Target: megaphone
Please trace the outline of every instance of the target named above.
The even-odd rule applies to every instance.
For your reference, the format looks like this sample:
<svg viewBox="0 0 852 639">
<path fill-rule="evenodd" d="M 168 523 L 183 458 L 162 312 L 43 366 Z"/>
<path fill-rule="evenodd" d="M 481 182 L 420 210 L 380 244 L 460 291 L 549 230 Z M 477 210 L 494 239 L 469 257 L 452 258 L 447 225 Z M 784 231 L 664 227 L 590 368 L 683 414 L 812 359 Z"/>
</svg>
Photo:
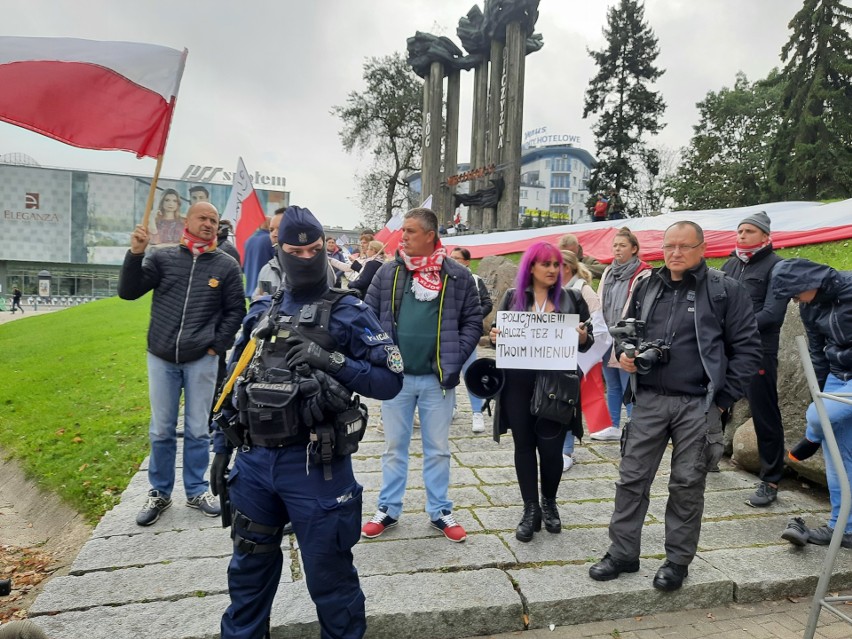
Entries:
<svg viewBox="0 0 852 639">
<path fill-rule="evenodd" d="M 496 362 L 494 358 L 482 358 L 474 361 L 468 368 L 464 376 L 464 380 L 467 388 L 470 393 L 479 398 L 488 400 L 496 396 L 501 390 L 505 381 L 505 376 L 504 372 L 496 367 Z"/>
</svg>

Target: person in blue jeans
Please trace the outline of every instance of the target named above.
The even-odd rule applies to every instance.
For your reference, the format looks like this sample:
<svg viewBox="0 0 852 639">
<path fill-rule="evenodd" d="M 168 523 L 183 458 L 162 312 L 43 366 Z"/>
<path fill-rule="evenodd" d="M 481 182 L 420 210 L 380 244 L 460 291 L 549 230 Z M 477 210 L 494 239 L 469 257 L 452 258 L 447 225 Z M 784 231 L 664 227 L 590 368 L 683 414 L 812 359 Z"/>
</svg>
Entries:
<svg viewBox="0 0 852 639">
<path fill-rule="evenodd" d="M 426 495 L 426 510 L 432 526 L 454 543 L 466 540 L 465 529 L 455 520 L 449 495 L 450 467 L 449 432 L 462 366 L 475 349 L 483 330 L 481 308 L 475 282 L 471 273 L 449 257 L 438 236 L 438 221 L 434 212 L 426 208 L 416 208 L 405 214 L 402 229 L 402 243 L 395 259 L 378 268 L 364 301 L 378 316 L 382 327 L 399 347 L 404 365 L 403 389 L 395 398 L 382 403 L 382 418 L 386 447 L 382 457 L 382 482 L 376 514 L 362 528 L 362 536 L 373 539 L 397 524 L 402 514 L 415 409 L 419 413 L 423 451 L 423 476 Z"/>
<path fill-rule="evenodd" d="M 651 265 L 639 259 L 639 243 L 637 238 L 626 226 L 617 231 L 612 243 L 613 262 L 604 272 L 598 290 L 598 295 L 601 301 L 604 318 L 609 328 L 623 318 L 634 289 L 637 283 L 651 274 Z M 610 349 L 603 357 L 603 373 L 606 385 L 606 396 L 612 427 L 591 434 L 589 439 L 601 441 L 616 440 L 621 439 L 621 410 L 624 395 L 629 382 L 629 375 L 621 367 Z M 626 411 L 629 420 L 632 406 L 627 404 Z"/>
<path fill-rule="evenodd" d="M 472 414 L 472 422 L 471 429 L 473 433 L 481 433 L 485 431 L 484 418 L 482 412 L 484 401 L 468 391 Z M 476 284 L 483 317 L 488 316 L 493 308 L 493 304 L 486 284 L 478 275 L 472 274 Z M 471 255 L 468 249 L 461 247 L 452 249 L 451 258 L 469 270 L 470 268 Z M 478 357 L 475 348 L 461 369 L 463 378 L 468 368 Z"/>
<path fill-rule="evenodd" d="M 803 259 L 797 258 L 780 262 L 773 270 L 772 274 L 775 297 L 779 299 L 792 298 L 800 304 L 800 312 L 807 334 L 811 360 L 823 393 L 852 394 L 852 273 L 846 272 L 841 273 L 830 267 Z M 817 528 L 807 528 L 803 519 L 798 516 L 792 519 L 781 537 L 797 545 L 809 544 L 828 545 L 838 523 L 843 527 L 842 547 L 852 549 L 852 513 L 846 522 L 838 522 L 841 494 L 841 480 L 833 459 L 827 450 L 825 454 L 826 477 L 832 509 L 828 524 Z M 824 399 L 824 405 L 840 451 L 847 480 L 852 476 L 852 405 L 843 402 Z M 820 445 L 824 439 L 823 428 L 815 407 L 812 402 L 806 412 L 806 440 Z"/>
<path fill-rule="evenodd" d="M 213 518 L 220 515 L 218 500 L 210 494 L 204 474 L 209 464 L 209 415 L 215 389 L 219 358 L 233 345 L 236 333 L 246 312 L 240 267 L 235 260 L 217 248 L 218 211 L 211 203 L 202 201 L 192 205 L 188 211 L 179 245 L 161 248 L 144 256 L 151 237 L 143 225 L 137 225 L 131 236 L 131 245 L 120 271 L 118 293 L 122 299 L 135 300 L 153 290 L 147 348 L 151 420 L 149 430 L 151 449 L 148 474 L 151 487 L 144 505 L 135 520 L 139 526 L 150 526 L 172 505 L 171 494 L 175 484 L 176 432 L 181 392 L 185 398 L 183 461 L 183 479 L 187 505 Z"/>
</svg>

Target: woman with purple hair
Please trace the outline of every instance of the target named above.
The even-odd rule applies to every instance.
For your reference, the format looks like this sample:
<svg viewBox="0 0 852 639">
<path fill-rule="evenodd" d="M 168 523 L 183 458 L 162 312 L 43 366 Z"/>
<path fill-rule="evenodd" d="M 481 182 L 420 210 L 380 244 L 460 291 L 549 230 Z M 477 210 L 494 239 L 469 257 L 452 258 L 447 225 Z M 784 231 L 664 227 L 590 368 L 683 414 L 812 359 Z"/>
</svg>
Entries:
<svg viewBox="0 0 852 639">
<path fill-rule="evenodd" d="M 540 531 L 543 518 L 547 532 L 561 533 L 561 522 L 556 503 L 556 496 L 562 473 L 562 449 L 567 430 L 582 436 L 581 418 L 576 410 L 561 423 L 537 417 L 531 413 L 530 406 L 536 379 L 537 370 L 505 369 L 505 382 L 496 400 L 496 409 L 494 413 L 494 438 L 499 442 L 500 435 L 511 429 L 515 447 L 514 457 L 517 477 L 524 505 L 523 516 L 516 530 L 516 539 L 529 543 L 535 531 Z M 507 290 L 498 309 L 544 313 L 579 314 L 581 322 L 577 329 L 579 336 L 579 350 L 584 353 L 595 341 L 583 324 L 590 316 L 587 304 L 578 292 L 562 288 L 562 255 L 557 248 L 545 242 L 538 242 L 527 249 L 520 262 L 515 288 Z M 499 338 L 499 330 L 493 325 L 489 336 L 494 344 Z M 538 473 L 541 477 L 541 500 L 539 501 Z"/>
</svg>

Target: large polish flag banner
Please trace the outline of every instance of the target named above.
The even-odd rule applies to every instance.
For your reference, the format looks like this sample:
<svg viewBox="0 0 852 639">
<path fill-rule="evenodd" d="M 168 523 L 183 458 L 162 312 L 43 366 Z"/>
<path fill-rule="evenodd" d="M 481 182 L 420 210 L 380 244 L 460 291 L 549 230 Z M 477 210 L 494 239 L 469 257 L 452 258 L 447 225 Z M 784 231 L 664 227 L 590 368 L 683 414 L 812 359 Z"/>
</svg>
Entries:
<svg viewBox="0 0 852 639">
<path fill-rule="evenodd" d="M 234 178 L 233 186 L 221 218 L 233 220 L 235 229 L 235 243 L 243 264 L 245 259 L 244 248 L 246 240 L 265 222 L 265 214 L 252 184 L 250 176 L 240 156 Z"/>
<path fill-rule="evenodd" d="M 139 157 L 157 157 L 163 154 L 188 51 L 141 43 L 97 41 L 67 38 L 11 37 L 1 36 L 0 41 L 0 120 L 23 127 L 71 145 L 91 149 L 132 151 Z"/>
<path fill-rule="evenodd" d="M 628 226 L 640 242 L 640 258 L 647 260 L 663 260 L 662 246 L 665 230 L 673 223 L 683 221 L 696 222 L 703 230 L 706 243 L 705 257 L 725 257 L 735 248 L 738 226 L 743 219 L 759 211 L 765 211 L 771 219 L 771 238 L 775 248 L 785 248 L 848 239 L 852 238 L 852 199 L 825 204 L 814 202 L 779 202 L 738 208 L 695 211 L 680 211 L 657 216 L 509 231 L 456 236 L 442 239 L 448 251 L 457 246 L 466 247 L 474 258 L 522 252 L 535 242 L 546 241 L 556 245 L 563 234 L 576 234 L 585 255 L 590 255 L 605 263 L 612 262 L 612 243 L 618 228 Z"/>
</svg>

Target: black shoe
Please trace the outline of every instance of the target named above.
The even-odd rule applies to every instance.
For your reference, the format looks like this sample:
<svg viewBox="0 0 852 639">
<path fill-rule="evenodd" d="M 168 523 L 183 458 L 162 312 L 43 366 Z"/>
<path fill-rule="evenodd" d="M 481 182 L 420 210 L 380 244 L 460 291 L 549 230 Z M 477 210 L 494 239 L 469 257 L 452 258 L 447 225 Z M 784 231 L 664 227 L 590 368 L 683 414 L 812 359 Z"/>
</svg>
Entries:
<svg viewBox="0 0 852 639">
<path fill-rule="evenodd" d="M 688 566 L 682 565 L 666 560 L 657 572 L 653 580 L 653 586 L 659 590 L 668 591 L 673 591 L 681 588 L 683 581 L 688 575 Z"/>
<path fill-rule="evenodd" d="M 156 522 L 159 518 L 162 512 L 169 508 L 172 504 L 170 497 L 164 497 L 156 490 L 153 489 L 148 492 L 147 500 L 141 511 L 137 514 L 136 523 L 141 526 L 149 526 Z"/>
<path fill-rule="evenodd" d="M 826 525 L 819 528 L 811 529 L 808 530 L 807 542 L 816 545 L 829 545 L 835 529 L 830 528 L 830 527 Z M 852 548 L 852 533 L 846 533 L 842 536 L 841 547 L 846 548 Z"/>
<path fill-rule="evenodd" d="M 523 542 L 528 542 L 532 540 L 534 532 L 541 531 L 542 512 L 539 503 L 535 502 L 529 502 L 524 504 L 524 511 L 521 520 L 516 529 L 516 539 Z"/>
<path fill-rule="evenodd" d="M 761 482 L 758 486 L 756 492 L 746 500 L 746 504 L 753 507 L 764 507 L 769 505 L 777 499 L 777 487 L 774 487 L 767 482 Z"/>
<path fill-rule="evenodd" d="M 792 447 L 788 453 L 788 457 L 793 461 L 803 461 L 814 455 L 820 448 L 821 444 L 817 442 L 813 442 L 804 437 L 793 447 Z"/>
<path fill-rule="evenodd" d="M 561 533 L 562 529 L 562 525 L 555 498 L 545 498 L 543 497 L 541 501 L 542 515 L 543 520 L 546 530 L 551 533 Z"/>
<path fill-rule="evenodd" d="M 800 516 L 791 518 L 781 536 L 781 538 L 797 546 L 805 546 L 808 541 L 809 531 L 804 521 Z"/>
<path fill-rule="evenodd" d="M 630 561 L 621 561 L 614 558 L 607 552 L 604 557 L 598 562 L 589 568 L 589 576 L 593 579 L 599 581 L 607 581 L 617 578 L 622 572 L 631 573 L 639 572 L 640 564 L 638 559 Z"/>
</svg>

